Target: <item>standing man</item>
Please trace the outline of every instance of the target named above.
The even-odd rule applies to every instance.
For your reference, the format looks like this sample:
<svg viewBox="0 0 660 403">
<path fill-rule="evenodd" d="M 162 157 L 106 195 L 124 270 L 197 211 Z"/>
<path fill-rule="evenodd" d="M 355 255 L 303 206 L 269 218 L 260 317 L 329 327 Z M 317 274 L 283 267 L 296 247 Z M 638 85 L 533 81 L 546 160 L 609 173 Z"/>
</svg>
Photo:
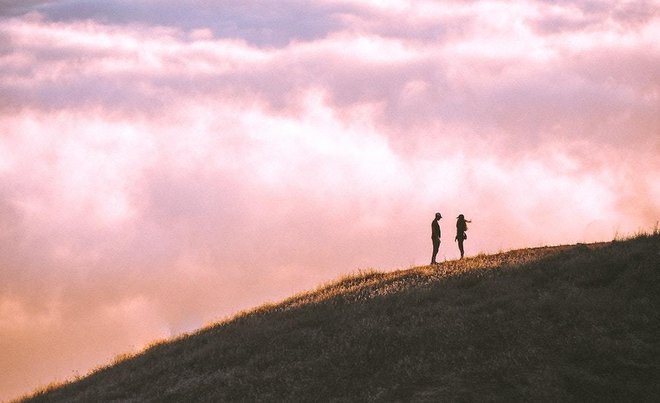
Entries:
<svg viewBox="0 0 660 403">
<path fill-rule="evenodd" d="M 464 256 L 464 248 L 463 243 L 467 236 L 465 232 L 467 231 L 467 223 L 470 223 L 471 221 L 465 219 L 464 215 L 460 214 L 457 218 L 456 229 L 456 236 L 455 241 L 457 241 L 461 257 L 461 260 Z"/>
<path fill-rule="evenodd" d="M 431 237 L 433 245 L 433 252 L 431 261 L 431 265 L 439 264 L 436 261 L 436 256 L 438 252 L 440 244 L 441 230 L 440 231 L 439 221 L 442 217 L 439 212 L 435 214 L 435 219 L 433 220 L 431 225 L 432 229 L 432 233 Z"/>
</svg>

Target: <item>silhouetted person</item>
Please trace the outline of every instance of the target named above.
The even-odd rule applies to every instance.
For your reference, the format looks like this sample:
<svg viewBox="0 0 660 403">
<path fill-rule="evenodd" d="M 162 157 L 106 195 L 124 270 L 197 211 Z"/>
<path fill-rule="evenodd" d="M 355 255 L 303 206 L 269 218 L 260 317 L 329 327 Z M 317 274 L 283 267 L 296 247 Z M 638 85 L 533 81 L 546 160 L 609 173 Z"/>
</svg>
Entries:
<svg viewBox="0 0 660 403">
<path fill-rule="evenodd" d="M 431 265 L 437 264 L 436 260 L 436 256 L 438 252 L 440 244 L 441 230 L 440 231 L 439 221 L 442 217 L 439 212 L 435 214 L 435 219 L 431 222 L 432 232 L 431 237 L 433 245 L 433 250 L 431 262 Z"/>
<path fill-rule="evenodd" d="M 461 255 L 461 260 L 464 256 L 464 248 L 463 243 L 467 236 L 465 232 L 467 231 L 467 223 L 472 222 L 465 219 L 464 215 L 460 214 L 457 218 L 456 229 L 456 237 L 455 239 L 458 243 L 459 250 Z"/>
</svg>

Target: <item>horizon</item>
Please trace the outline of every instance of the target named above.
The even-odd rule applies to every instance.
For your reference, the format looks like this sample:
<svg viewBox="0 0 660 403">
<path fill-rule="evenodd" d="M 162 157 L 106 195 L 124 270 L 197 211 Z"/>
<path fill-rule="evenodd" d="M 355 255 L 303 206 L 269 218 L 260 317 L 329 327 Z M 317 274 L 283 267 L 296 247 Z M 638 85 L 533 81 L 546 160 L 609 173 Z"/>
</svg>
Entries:
<svg viewBox="0 0 660 403">
<path fill-rule="evenodd" d="M 174 1 L 9 1 L 0 4 L 0 223 L 3 247 L 0 257 L 0 400 L 13 398 L 45 384 L 81 375 L 121 354 L 137 351 L 154 340 L 172 337 L 270 301 L 276 301 L 360 269 L 388 270 L 429 264 L 431 255 L 430 225 L 436 211 L 442 212 L 439 261 L 456 259 L 455 222 L 460 213 L 470 220 L 465 256 L 538 246 L 598 242 L 656 228 L 660 219 L 660 51 L 660 1 L 445 1 L 287 0 L 270 9 L 254 2 L 192 0 L 187 8 Z"/>
</svg>

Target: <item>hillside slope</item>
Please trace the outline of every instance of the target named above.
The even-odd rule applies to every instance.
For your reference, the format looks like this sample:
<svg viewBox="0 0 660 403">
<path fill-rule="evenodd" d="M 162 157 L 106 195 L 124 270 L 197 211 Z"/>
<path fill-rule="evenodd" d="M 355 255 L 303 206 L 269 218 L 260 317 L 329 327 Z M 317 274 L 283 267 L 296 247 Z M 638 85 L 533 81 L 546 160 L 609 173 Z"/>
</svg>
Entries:
<svg viewBox="0 0 660 403">
<path fill-rule="evenodd" d="M 317 400 L 518 401 L 654 401 L 660 393 L 660 235 L 641 236 L 631 240 L 608 243 L 527 249 L 387 273 L 372 272 L 355 275 L 274 305 L 265 306 L 187 336 L 149 348 L 141 354 L 98 371 L 78 381 L 38 393 L 25 400 L 34 402 L 143 401 L 308 401 Z"/>
</svg>

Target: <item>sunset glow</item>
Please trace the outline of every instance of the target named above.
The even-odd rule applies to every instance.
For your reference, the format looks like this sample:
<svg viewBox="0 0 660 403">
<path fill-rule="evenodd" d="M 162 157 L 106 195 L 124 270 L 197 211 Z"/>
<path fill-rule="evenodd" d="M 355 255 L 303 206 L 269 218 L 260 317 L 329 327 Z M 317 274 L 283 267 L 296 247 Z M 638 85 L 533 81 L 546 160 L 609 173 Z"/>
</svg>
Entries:
<svg viewBox="0 0 660 403">
<path fill-rule="evenodd" d="M 12 398 L 45 384 L 82 374 L 122 353 L 138 351 L 152 341 L 190 331 L 245 309 L 283 298 L 359 269 L 389 270 L 427 264 L 431 255 L 430 224 L 436 210 L 443 213 L 439 260 L 456 259 L 455 218 L 461 212 L 471 221 L 466 256 L 524 247 L 610 240 L 657 226 L 660 213 L 660 1 L 622 1 L 284 1 L 265 10 L 263 2 L 181 1 L 13 1 L 0 4 L 0 240 L 0 399 Z"/>
</svg>

